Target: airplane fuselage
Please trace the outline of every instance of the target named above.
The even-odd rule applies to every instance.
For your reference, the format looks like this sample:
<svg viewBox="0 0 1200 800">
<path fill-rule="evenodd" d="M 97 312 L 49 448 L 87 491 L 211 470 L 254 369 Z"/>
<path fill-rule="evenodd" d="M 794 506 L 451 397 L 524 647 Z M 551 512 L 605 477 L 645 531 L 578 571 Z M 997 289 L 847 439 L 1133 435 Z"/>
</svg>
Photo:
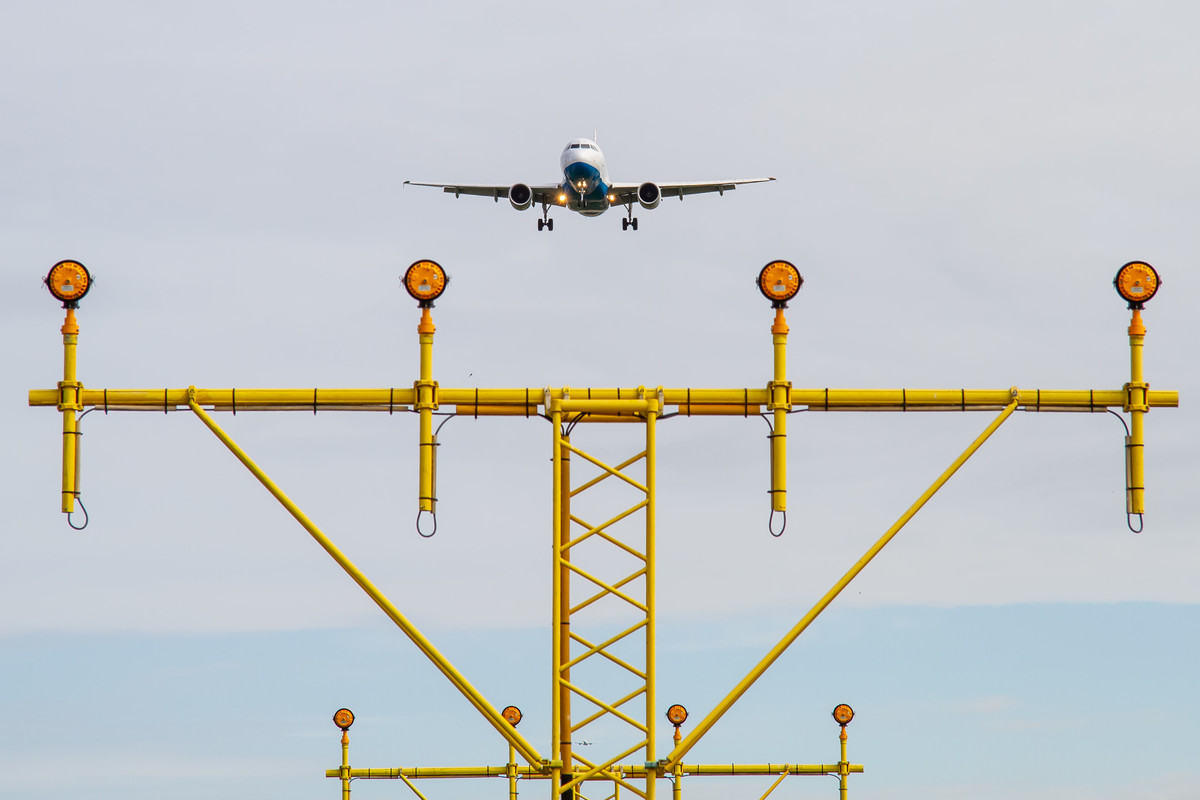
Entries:
<svg viewBox="0 0 1200 800">
<path fill-rule="evenodd" d="M 566 207 L 585 216 L 597 216 L 608 210 L 611 204 L 609 193 L 609 179 L 603 154 L 594 141 L 585 139 L 577 139 L 570 142 L 564 149 L 559 160 L 564 178 L 560 198 Z"/>
</svg>

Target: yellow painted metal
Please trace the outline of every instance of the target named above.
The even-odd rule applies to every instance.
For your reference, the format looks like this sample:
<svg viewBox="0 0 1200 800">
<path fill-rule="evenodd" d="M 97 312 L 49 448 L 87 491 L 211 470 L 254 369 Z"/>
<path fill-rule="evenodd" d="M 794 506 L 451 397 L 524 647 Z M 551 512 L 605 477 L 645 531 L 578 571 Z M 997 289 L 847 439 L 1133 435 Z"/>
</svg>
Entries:
<svg viewBox="0 0 1200 800">
<path fill-rule="evenodd" d="M 570 437 L 564 434 L 559 440 L 558 455 L 560 466 L 558 479 L 559 515 L 558 541 L 560 558 L 558 563 L 559 577 L 559 631 L 558 674 L 560 678 L 560 713 L 558 751 L 563 770 L 569 773 L 573 770 L 572 753 L 572 741 L 570 672 L 572 664 L 571 653 L 571 634 L 570 571 L 571 549 L 570 474 L 571 458 Z"/>
<path fill-rule="evenodd" d="M 784 772 L 779 777 L 761 797 L 760 800 L 765 800 L 782 782 L 788 775 L 788 773 Z"/>
<path fill-rule="evenodd" d="M 636 740 L 625 745 L 624 750 L 594 761 L 572 750 L 560 758 L 563 765 L 551 794 L 557 797 L 578 791 L 589 780 L 612 780 L 618 792 L 623 787 L 639 797 L 652 799 L 659 774 L 656 769 L 643 774 L 645 786 L 632 785 L 614 765 L 635 752 L 642 751 L 643 763 L 654 761 L 654 686 L 655 680 L 654 575 L 656 424 L 662 409 L 662 391 L 639 387 L 634 391 L 615 390 L 612 396 L 597 396 L 600 392 L 565 388 L 556 393 L 547 391 L 541 400 L 550 411 L 555 443 L 555 513 L 556 573 L 555 664 L 556 697 L 563 707 L 552 713 L 563 721 L 557 733 L 565 744 L 580 730 L 603 717 L 619 720 L 637 732 Z M 562 430 L 563 421 L 591 420 L 593 415 L 638 414 L 631 419 L 645 425 L 645 450 L 613 466 L 577 446 Z M 596 525 L 570 512 L 571 499 L 613 477 L 641 494 L 639 501 Z M 566 625 L 578 611 L 604 600 L 614 600 L 639 612 L 637 621 L 597 644 Z M 570 669 L 600 655 L 639 681 L 625 696 L 612 702 L 570 679 Z M 640 566 L 614 580 L 604 578 L 574 560 L 570 551 L 586 541 L 607 544 L 638 560 Z M 644 541 L 637 544 L 617 538 L 608 529 L 639 512 L 645 513 Z M 561 454 L 575 456 L 600 470 L 600 475 L 572 488 L 568 463 Z M 617 654 L 612 648 L 641 630 L 645 664 L 635 664 Z M 571 606 L 570 582 L 576 576 L 600 590 Z M 571 725 L 568 707 L 574 697 L 585 701 L 597 710 Z M 643 461 L 645 476 L 641 481 L 628 473 L 629 468 Z M 635 713 L 625 707 L 640 696 L 646 706 Z M 579 526 L 584 532 L 572 538 L 572 526 Z M 630 588 L 640 579 L 641 594 Z M 573 643 L 585 648 L 572 655 Z"/>
<path fill-rule="evenodd" d="M 410 388 L 284 389 L 183 389 L 85 390 L 76 377 L 77 322 L 69 308 L 62 329 L 64 349 L 63 379 L 55 389 L 29 392 L 31 406 L 55 406 L 63 415 L 63 511 L 70 513 L 79 494 L 78 414 L 86 409 L 170 411 L 188 407 L 236 456 L 507 741 L 510 761 L 503 767 L 406 768 L 354 770 L 349 767 L 348 736 L 344 733 L 342 767 L 326 774 L 342 779 L 343 800 L 349 800 L 350 778 L 399 778 L 424 800 L 412 781 L 421 778 L 507 777 L 510 800 L 516 800 L 518 777 L 549 781 L 553 799 L 579 795 L 585 781 L 613 781 L 615 799 L 623 787 L 646 800 L 654 799 L 657 778 L 673 780 L 673 800 L 681 800 L 682 776 L 777 775 L 764 800 L 791 774 L 838 774 L 842 799 L 847 795 L 847 776 L 863 769 L 847 761 L 845 727 L 841 733 L 841 759 L 836 765 L 764 764 L 684 765 L 685 755 L 1015 410 L 1097 412 L 1119 407 L 1132 416 L 1127 442 L 1127 511 L 1140 515 L 1144 510 L 1144 416 L 1151 408 L 1178 406 L 1178 392 L 1150 391 L 1143 374 L 1144 327 L 1137 309 L 1130 323 L 1130 381 L 1119 390 L 794 389 L 786 374 L 787 322 L 779 307 L 772 327 L 773 373 L 765 388 L 676 389 L 636 387 L 590 388 L 442 388 L 433 380 L 432 353 L 435 329 L 427 306 L 417 328 L 420 353 L 419 379 Z M 550 421 L 553 429 L 553 667 L 550 760 L 544 759 L 369 581 L 216 424 L 206 411 L 343 410 L 415 412 L 419 418 L 419 509 L 436 513 L 436 442 L 432 417 L 443 406 L 461 415 L 538 417 Z M 1001 411 L 968 448 L 685 739 L 676 730 L 674 750 L 660 762 L 656 756 L 656 429 L 660 418 L 677 416 L 744 416 L 770 413 L 771 512 L 786 512 L 786 416 L 797 411 Z M 646 449 L 613 467 L 571 443 L 566 429 L 580 422 L 644 424 Z M 639 492 L 642 499 L 598 525 L 571 513 L 572 498 L 614 476 Z M 572 750 L 574 733 L 603 717 L 622 721 L 636 732 L 635 741 L 603 759 L 591 760 Z M 639 681 L 624 697 L 610 701 L 572 679 L 571 669 L 599 655 Z M 640 612 L 637 621 L 614 634 L 588 638 L 572 629 L 572 616 L 596 603 L 613 602 Z M 607 544 L 640 561 L 637 569 L 611 580 L 573 561 L 572 548 Z M 645 512 L 645 541 L 632 545 L 609 532 L 613 526 L 639 512 Z M 640 632 L 644 637 L 644 665 L 618 655 L 615 646 Z M 599 476 L 572 488 L 572 454 L 601 470 Z M 572 577 L 592 583 L 598 590 L 572 604 Z M 587 701 L 597 710 L 573 722 L 572 697 Z M 644 458 L 645 477 L 639 481 L 627 471 Z M 639 697 L 644 703 L 644 719 L 630 709 Z M 641 763 L 619 763 L 640 750 Z M 519 767 L 517 752 L 530 764 Z M 584 530 L 573 538 L 574 525 Z"/>
<path fill-rule="evenodd" d="M 348 731 L 343 729 L 341 738 L 342 760 L 342 765 L 338 775 L 341 779 L 342 793 L 342 800 L 350 800 L 351 790 L 351 771 L 348 752 L 349 746 Z"/>
<path fill-rule="evenodd" d="M 651 407 L 647 410 L 645 436 L 645 478 L 647 489 L 645 548 L 645 600 L 647 608 L 645 634 L 645 663 L 646 681 L 645 714 L 647 733 L 645 760 L 648 765 L 656 762 L 656 722 L 658 716 L 656 694 L 657 677 L 656 670 L 656 477 L 657 452 L 656 433 L 657 417 L 661 410 L 657 400 L 651 400 Z M 658 774 L 647 774 L 646 795 L 647 800 L 654 800 Z M 659 386 L 658 396 L 662 397 L 662 390 Z"/>
<path fill-rule="evenodd" d="M 73 513 L 78 491 L 78 470 L 79 432 L 76 414 L 83 408 L 80 402 L 82 386 L 77 379 L 77 347 L 79 330 L 73 308 L 68 308 L 61 331 L 63 339 L 63 380 L 59 382 L 55 404 L 62 413 L 63 430 L 62 453 L 62 480 L 61 509 L 63 513 Z"/>
<path fill-rule="evenodd" d="M 677 764 L 678 774 L 694 777 L 800 775 L 838 775 L 841 769 L 838 763 L 826 764 L 732 764 Z M 507 778 L 510 770 L 508 765 L 491 766 L 359 768 L 351 770 L 350 776 L 355 779 L 399 779 L 402 775 L 412 780 L 447 779 Z M 612 764 L 610 772 L 632 778 L 644 778 L 648 774 L 657 774 L 658 767 L 647 769 L 645 763 Z M 520 779 L 537 780 L 549 780 L 549 768 L 516 765 L 515 772 Z M 847 771 L 851 774 L 863 773 L 864 769 L 862 764 L 846 764 Z M 326 770 L 326 777 L 335 778 L 340 777 L 340 769 Z M 574 769 L 578 775 L 591 768 L 582 764 Z"/>
<path fill-rule="evenodd" d="M 786 350 L 788 330 L 783 307 L 778 307 L 772 328 L 774 359 L 773 379 L 769 386 L 770 400 L 768 407 L 773 413 L 773 424 L 770 436 L 771 511 L 776 512 L 786 512 L 786 437 L 787 415 L 791 408 L 791 386 L 786 377 Z"/>
<path fill-rule="evenodd" d="M 202 407 L 219 411 L 271 411 L 356 410 L 397 413 L 411 410 L 417 401 L 417 389 L 412 387 L 295 389 L 234 388 L 194 388 L 195 399 Z M 791 388 L 791 408 L 813 411 L 972 411 L 999 410 L 1011 401 L 1010 390 Z M 438 407 L 454 406 L 462 413 L 484 416 L 538 416 L 547 413 L 543 396 L 548 390 L 551 400 L 562 398 L 562 390 L 455 388 L 435 387 Z M 757 416 L 770 402 L 769 389 L 669 389 L 664 389 L 664 412 L 674 409 L 681 415 Z M 127 389 L 79 389 L 78 404 L 81 409 L 92 408 L 111 411 L 172 411 L 188 405 L 189 388 Z M 1129 397 L 1127 389 L 1099 390 L 1052 390 L 1031 389 L 1018 391 L 1018 407 L 1028 411 L 1066 411 L 1095 412 L 1126 407 Z M 1146 390 L 1145 405 L 1150 408 L 1178 407 L 1178 391 Z M 62 395 L 58 389 L 28 391 L 28 404 L 34 407 L 59 405 Z M 637 389 L 572 389 L 575 396 L 590 392 L 594 396 L 633 397 Z M 589 422 L 602 415 L 592 414 L 582 419 Z"/>
<path fill-rule="evenodd" d="M 417 397 L 414 406 L 419 415 L 419 508 L 420 512 L 436 513 L 436 499 L 434 485 L 435 442 L 432 427 L 432 413 L 438 407 L 437 385 L 432 378 L 432 350 L 435 331 L 429 307 L 423 307 L 421 320 L 418 326 L 420 356 L 419 379 L 413 387 Z"/>
<path fill-rule="evenodd" d="M 1010 393 L 1010 402 L 1001 412 L 971 444 L 908 509 L 895 523 L 748 674 L 728 694 L 667 757 L 665 765 L 669 768 L 678 762 L 691 748 L 782 654 L 816 618 L 891 540 L 928 501 L 987 440 L 1016 409 L 1018 405 L 1015 387 Z"/>
<path fill-rule="evenodd" d="M 188 405 L 194 413 L 338 564 L 484 717 L 511 744 L 532 764 L 541 762 L 540 755 L 433 645 L 294 503 L 228 435 L 196 401 L 192 400 Z"/>
<path fill-rule="evenodd" d="M 848 789 L 848 784 L 849 764 L 847 754 L 847 738 L 846 725 L 841 725 L 840 739 L 841 757 L 839 763 L 839 792 L 840 800 L 846 800 Z"/>
<path fill-rule="evenodd" d="M 398 776 L 408 787 L 408 788 L 422 800 L 428 800 L 426 798 L 409 778 L 401 774 Z"/>
<path fill-rule="evenodd" d="M 509 743 L 509 754 L 506 772 L 509 788 L 509 800 L 517 800 L 518 792 L 517 788 L 518 772 L 518 766 L 516 762 L 516 757 L 515 748 Z"/>
<path fill-rule="evenodd" d="M 552 642 L 551 753 L 558 753 L 561 741 L 569 739 L 570 731 L 563 728 L 563 696 L 567 689 L 562 675 L 563 631 L 563 602 L 564 580 L 569 580 L 567 569 L 569 562 L 564 559 L 563 539 L 564 507 L 569 495 L 563 491 L 563 452 L 568 446 L 563 443 L 563 416 L 560 408 L 549 409 L 553 438 L 551 459 L 553 467 L 552 484 Z M 556 759 L 550 763 L 551 777 L 551 796 L 553 800 L 561 799 L 563 772 L 561 759 Z"/>
<path fill-rule="evenodd" d="M 1143 349 L 1146 330 L 1142 321 L 1140 310 L 1134 308 L 1128 330 L 1130 349 L 1131 377 L 1126 387 L 1127 399 L 1123 409 L 1130 413 L 1130 433 L 1126 440 L 1127 492 L 1127 514 L 1140 515 L 1144 513 L 1144 417 L 1149 408 L 1147 400 L 1148 386 L 1144 381 L 1143 364 Z"/>
</svg>

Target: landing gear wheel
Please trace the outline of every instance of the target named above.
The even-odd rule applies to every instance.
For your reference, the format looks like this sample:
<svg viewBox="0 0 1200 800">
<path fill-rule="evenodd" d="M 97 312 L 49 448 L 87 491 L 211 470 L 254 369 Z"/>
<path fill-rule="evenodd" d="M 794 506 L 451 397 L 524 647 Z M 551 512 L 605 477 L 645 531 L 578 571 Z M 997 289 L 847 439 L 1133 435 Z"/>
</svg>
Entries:
<svg viewBox="0 0 1200 800">
<path fill-rule="evenodd" d="M 635 232 L 638 228 L 638 221 L 636 217 L 633 217 L 633 209 L 632 202 L 626 205 L 627 212 L 626 216 L 622 221 L 622 230 L 628 230 L 631 226 Z"/>
<path fill-rule="evenodd" d="M 549 231 L 553 231 L 553 219 L 546 218 L 548 219 L 539 219 L 537 223 L 539 232 L 544 229 Z"/>
</svg>

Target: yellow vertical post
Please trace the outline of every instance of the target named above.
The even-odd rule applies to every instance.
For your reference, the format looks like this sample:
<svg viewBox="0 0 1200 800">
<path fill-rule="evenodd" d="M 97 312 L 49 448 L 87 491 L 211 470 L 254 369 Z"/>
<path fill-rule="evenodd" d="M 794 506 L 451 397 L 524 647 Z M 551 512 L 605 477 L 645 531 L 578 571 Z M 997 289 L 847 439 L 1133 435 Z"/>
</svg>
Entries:
<svg viewBox="0 0 1200 800">
<path fill-rule="evenodd" d="M 77 479 L 78 429 L 76 414 L 82 408 L 80 404 L 80 386 L 76 372 L 77 344 L 79 330 L 73 308 L 67 308 L 65 320 L 62 328 L 64 355 L 63 380 L 58 384 L 59 392 L 58 408 L 63 414 L 62 479 L 62 491 L 61 510 L 65 513 L 72 513 L 78 492 Z"/>
<path fill-rule="evenodd" d="M 771 449 L 771 511 L 786 513 L 786 435 L 787 414 L 790 409 L 790 386 L 786 377 L 786 348 L 789 329 L 784 316 L 784 310 L 781 306 L 776 308 L 775 320 L 771 330 L 773 335 L 774 365 L 773 379 L 770 386 L 770 404 L 773 411 L 773 430 L 770 435 Z"/>
<path fill-rule="evenodd" d="M 672 794 L 673 800 L 682 800 L 682 788 L 683 766 L 681 762 L 676 762 L 673 770 L 674 774 L 674 778 Z M 681 740 L 681 734 L 679 725 L 675 725 L 673 740 L 674 745 L 677 747 Z"/>
<path fill-rule="evenodd" d="M 434 451 L 435 445 L 432 428 L 432 413 L 435 406 L 435 385 L 432 379 L 432 349 L 435 330 L 429 307 L 424 306 L 418 328 L 420 351 L 420 377 L 416 387 L 416 407 L 419 413 L 419 510 L 423 512 L 436 513 L 436 499 L 434 489 Z"/>
<path fill-rule="evenodd" d="M 645 537 L 645 552 L 646 584 L 645 588 L 646 626 L 645 636 L 646 708 L 647 743 L 645 755 L 647 784 L 645 800 L 654 800 L 658 775 L 655 736 L 656 704 L 656 542 L 656 421 L 661 409 L 663 392 L 660 386 L 655 398 L 650 400 L 646 414 L 645 439 L 646 532 Z"/>
<path fill-rule="evenodd" d="M 571 515 L 570 504 L 571 492 L 569 435 L 560 438 L 561 445 L 558 450 L 559 473 L 557 479 L 559 503 L 557 540 L 560 548 L 558 605 L 559 613 L 558 673 L 562 682 L 559 689 L 559 755 L 563 772 L 569 775 L 573 769 L 572 751 L 571 692 L 567 685 L 570 679 L 571 642 L 570 635 L 570 551 L 567 545 L 571 538 Z"/>
<path fill-rule="evenodd" d="M 552 524 L 553 528 L 552 543 L 553 562 L 552 577 L 552 651 L 551 748 L 552 760 L 550 766 L 551 800 L 560 800 L 560 796 L 563 771 L 561 756 L 554 758 L 554 754 L 559 754 L 563 739 L 569 737 L 569 731 L 564 731 L 562 725 L 562 698 L 564 690 L 570 690 L 564 685 L 561 670 L 563 599 L 563 508 L 568 499 L 564 497 L 562 477 L 563 465 L 562 412 L 557 401 L 552 404 L 547 402 L 553 434 L 552 464 L 553 476 Z"/>
<path fill-rule="evenodd" d="M 1131 416 L 1131 430 L 1126 442 L 1127 488 L 1127 515 L 1142 515 L 1144 511 L 1144 415 L 1149 409 L 1146 401 L 1147 389 L 1143 373 L 1143 347 L 1146 330 L 1143 324 L 1140 309 L 1133 308 L 1129 329 L 1131 375 L 1127 390 L 1127 409 Z"/>
<path fill-rule="evenodd" d="M 507 771 L 509 790 L 509 800 L 517 800 L 518 793 L 517 790 L 517 773 L 516 754 L 515 747 L 510 743 L 508 748 L 509 754 L 508 758 Z"/>
<path fill-rule="evenodd" d="M 846 725 L 841 725 L 840 740 L 841 753 L 838 767 L 839 781 L 840 785 L 839 794 L 840 800 L 846 800 L 848 791 L 849 762 L 847 756 L 847 738 Z"/>
<path fill-rule="evenodd" d="M 342 788 L 342 800 L 350 800 L 351 789 L 350 788 L 350 768 L 348 752 L 349 743 L 348 734 L 348 730 L 343 729 L 341 741 L 342 755 L 342 764 L 340 773 Z"/>
</svg>

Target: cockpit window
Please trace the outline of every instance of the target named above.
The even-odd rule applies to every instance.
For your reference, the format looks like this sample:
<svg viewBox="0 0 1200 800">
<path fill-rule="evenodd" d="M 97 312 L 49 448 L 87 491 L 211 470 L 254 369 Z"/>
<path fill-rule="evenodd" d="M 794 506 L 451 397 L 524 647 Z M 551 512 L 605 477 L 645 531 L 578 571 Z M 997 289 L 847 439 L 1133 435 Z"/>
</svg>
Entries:
<svg viewBox="0 0 1200 800">
<path fill-rule="evenodd" d="M 581 147 L 581 145 L 577 143 L 574 143 L 569 145 L 569 149 L 577 149 Z"/>
</svg>

